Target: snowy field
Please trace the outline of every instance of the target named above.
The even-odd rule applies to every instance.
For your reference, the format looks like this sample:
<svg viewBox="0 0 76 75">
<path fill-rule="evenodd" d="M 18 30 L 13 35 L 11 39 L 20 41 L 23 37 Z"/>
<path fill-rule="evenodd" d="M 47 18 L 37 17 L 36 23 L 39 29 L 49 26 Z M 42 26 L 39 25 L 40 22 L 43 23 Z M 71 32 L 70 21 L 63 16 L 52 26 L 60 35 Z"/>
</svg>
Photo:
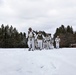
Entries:
<svg viewBox="0 0 76 75">
<path fill-rule="evenodd" d="M 28 49 L 0 49 L 0 75 L 76 75 L 76 48 L 61 48 L 63 49 L 58 49 L 44 50 L 40 51 L 38 50 L 32 51 L 28 51 Z"/>
</svg>

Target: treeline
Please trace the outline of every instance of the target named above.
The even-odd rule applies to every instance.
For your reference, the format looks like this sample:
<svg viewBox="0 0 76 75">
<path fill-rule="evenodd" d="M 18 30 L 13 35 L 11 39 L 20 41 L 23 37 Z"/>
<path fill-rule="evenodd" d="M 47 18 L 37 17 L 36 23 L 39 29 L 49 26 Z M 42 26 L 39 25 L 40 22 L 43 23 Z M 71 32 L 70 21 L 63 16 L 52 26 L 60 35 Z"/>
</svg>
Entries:
<svg viewBox="0 0 76 75">
<path fill-rule="evenodd" d="M 11 25 L 9 28 L 9 25 L 6 25 L 6 27 L 3 23 L 0 28 L 0 48 L 27 48 L 28 47 L 27 42 L 28 40 L 26 36 L 26 33 L 18 32 L 18 30 Z M 56 36 L 60 36 L 61 42 L 60 43 L 60 47 L 68 47 L 72 44 L 76 43 L 76 32 L 74 31 L 73 30 L 72 26 L 69 26 L 69 24 L 66 28 L 64 25 L 62 25 L 58 28 L 57 28 L 53 38 L 54 38 L 55 40 Z M 42 31 L 42 33 L 45 37 L 46 36 L 46 32 L 44 31 Z M 36 32 L 35 30 L 34 33 L 38 34 L 37 30 Z M 55 47 L 55 42 L 54 45 Z"/>
<path fill-rule="evenodd" d="M 61 40 L 60 45 L 60 47 L 70 47 L 70 45 L 76 43 L 76 32 L 74 31 L 73 30 L 72 26 L 69 26 L 69 24 L 66 28 L 64 25 L 61 25 L 61 27 L 57 28 L 55 34 L 54 33 L 54 38 L 58 35 L 59 35 Z"/>
<path fill-rule="evenodd" d="M 13 28 L 12 24 L 9 28 L 9 25 L 4 26 L 3 23 L 0 28 L 0 48 L 23 48 L 27 47 L 27 42 L 26 33 L 22 33 L 22 32 L 19 33 L 16 28 Z"/>
</svg>

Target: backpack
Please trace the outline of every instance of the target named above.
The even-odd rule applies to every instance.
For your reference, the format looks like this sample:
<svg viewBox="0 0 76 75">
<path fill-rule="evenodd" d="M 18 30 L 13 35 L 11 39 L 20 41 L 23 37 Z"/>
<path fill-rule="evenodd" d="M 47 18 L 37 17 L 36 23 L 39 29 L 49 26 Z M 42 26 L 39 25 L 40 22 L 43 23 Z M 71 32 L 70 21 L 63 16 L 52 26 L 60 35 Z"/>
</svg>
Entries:
<svg viewBox="0 0 76 75">
<path fill-rule="evenodd" d="M 32 32 L 28 32 L 28 38 L 33 38 L 34 37 L 34 33 Z"/>
<path fill-rule="evenodd" d="M 43 36 L 42 35 L 38 35 L 37 39 L 38 39 L 42 40 L 43 38 Z"/>
</svg>

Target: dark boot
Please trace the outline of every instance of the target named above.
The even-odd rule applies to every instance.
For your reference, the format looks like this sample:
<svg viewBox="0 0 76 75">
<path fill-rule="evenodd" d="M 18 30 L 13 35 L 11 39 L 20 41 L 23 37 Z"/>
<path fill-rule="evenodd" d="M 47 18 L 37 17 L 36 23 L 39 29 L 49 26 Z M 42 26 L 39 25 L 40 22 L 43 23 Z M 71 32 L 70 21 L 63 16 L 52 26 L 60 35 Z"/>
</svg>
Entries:
<svg viewBox="0 0 76 75">
<path fill-rule="evenodd" d="M 31 49 L 30 47 L 28 51 L 31 51 Z"/>
</svg>

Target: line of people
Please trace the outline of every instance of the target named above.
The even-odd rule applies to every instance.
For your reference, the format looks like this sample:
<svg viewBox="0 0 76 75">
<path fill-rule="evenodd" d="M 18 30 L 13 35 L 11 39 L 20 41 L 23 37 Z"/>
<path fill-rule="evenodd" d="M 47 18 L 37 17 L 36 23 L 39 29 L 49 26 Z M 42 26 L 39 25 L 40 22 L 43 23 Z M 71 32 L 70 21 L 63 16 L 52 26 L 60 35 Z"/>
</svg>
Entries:
<svg viewBox="0 0 76 75">
<path fill-rule="evenodd" d="M 54 42 L 53 37 L 52 39 L 51 34 L 46 34 L 45 38 L 39 30 L 38 34 L 35 34 L 32 29 L 33 28 L 29 28 L 28 33 L 28 43 L 29 51 L 31 51 L 32 49 L 32 51 L 36 49 L 41 49 L 39 50 L 45 49 L 49 49 L 54 48 L 53 44 Z M 57 39 L 54 40 L 58 42 L 56 44 L 58 45 L 55 47 L 59 48 L 58 39 L 60 43 L 60 39 L 55 38 Z M 59 38 L 59 37 L 58 36 L 58 38 Z"/>
</svg>

